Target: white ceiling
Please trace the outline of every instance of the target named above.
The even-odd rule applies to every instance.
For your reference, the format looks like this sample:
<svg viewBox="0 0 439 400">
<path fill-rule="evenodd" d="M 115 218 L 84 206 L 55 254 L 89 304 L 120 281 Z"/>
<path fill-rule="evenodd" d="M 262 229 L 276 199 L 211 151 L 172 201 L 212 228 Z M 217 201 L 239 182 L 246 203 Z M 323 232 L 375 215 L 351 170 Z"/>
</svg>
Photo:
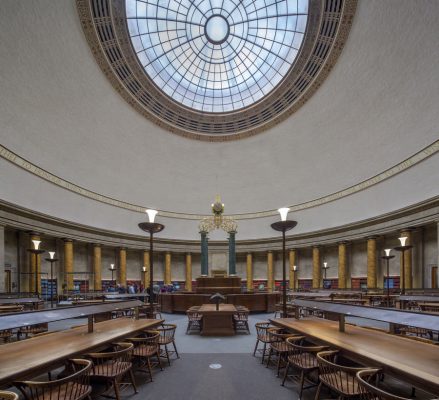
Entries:
<svg viewBox="0 0 439 400">
<path fill-rule="evenodd" d="M 378 174 L 409 157 L 439 139 L 439 30 L 437 26 L 439 2 L 402 0 L 360 0 L 352 29 L 346 45 L 336 65 L 322 86 L 300 110 L 274 129 L 244 140 L 222 143 L 199 142 L 171 134 L 159 128 L 134 111 L 114 90 L 96 63 L 83 36 L 74 0 L 2 0 L 0 19 L 0 143 L 31 162 L 65 179 L 90 190 L 131 203 L 184 213 L 210 213 L 210 204 L 216 194 L 221 194 L 228 213 L 257 212 L 308 201 L 346 188 Z M 84 215 L 69 215 L 54 203 L 63 196 L 48 200 L 39 177 L 27 178 L 2 162 L 3 187 L 0 191 L 0 198 L 68 219 L 92 225 L 101 225 L 85 216 L 96 206 L 82 198 Z M 414 201 L 420 201 L 439 194 L 438 186 L 427 182 L 439 182 L 439 158 L 435 156 L 412 168 L 430 174 L 417 193 L 382 207 L 366 202 L 371 208 L 366 211 L 362 207 L 349 216 L 350 221 L 363 219 L 366 214 L 386 212 Z M 412 182 L 395 177 L 379 185 L 385 192 L 394 178 L 402 193 Z M 346 222 L 337 212 L 317 225 L 336 225 Z M 79 202 L 75 196 L 67 191 L 65 202 Z M 186 228 L 182 226 L 171 235 L 183 236 Z M 424 178 L 414 171 L 407 174 L 416 180 Z M 313 224 L 302 226 L 305 231 L 318 228 Z M 25 195 L 37 194 L 29 205 Z M 249 228 L 247 238 L 259 235 Z M 105 215 L 117 211 L 108 206 Z M 120 225 L 112 227 L 124 231 Z"/>
</svg>

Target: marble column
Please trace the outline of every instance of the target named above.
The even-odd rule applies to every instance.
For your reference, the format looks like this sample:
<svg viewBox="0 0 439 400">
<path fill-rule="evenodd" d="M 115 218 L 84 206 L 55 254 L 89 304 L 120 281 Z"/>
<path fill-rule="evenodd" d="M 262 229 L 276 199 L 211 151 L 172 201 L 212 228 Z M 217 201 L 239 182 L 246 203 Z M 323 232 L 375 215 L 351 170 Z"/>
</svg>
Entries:
<svg viewBox="0 0 439 400">
<path fill-rule="evenodd" d="M 190 291 L 192 291 L 192 257 L 191 253 L 186 253 L 185 260 L 186 269 L 185 280 L 185 290 Z"/>
<path fill-rule="evenodd" d="M 297 256 L 297 252 L 294 248 L 289 251 L 289 289 L 293 290 L 295 286 L 296 276 L 296 272 L 293 267 L 296 265 L 297 267 L 297 262 L 296 260 Z"/>
<path fill-rule="evenodd" d="M 404 251 L 404 271 L 402 271 L 402 259 L 403 253 L 401 251 L 400 260 L 401 258 L 400 267 L 401 281 L 403 272 L 404 273 L 405 289 L 412 289 L 412 249 Z M 400 234 L 402 238 L 407 236 L 406 245 L 413 245 L 413 239 L 411 230 L 403 230 Z"/>
<path fill-rule="evenodd" d="M 376 241 L 377 237 L 368 237 L 367 240 L 367 289 L 376 288 L 377 284 L 377 264 Z"/>
<path fill-rule="evenodd" d="M 229 246 L 229 275 L 232 276 L 236 275 L 236 253 L 235 238 L 236 232 L 231 231 L 233 232 L 229 232 L 229 238 L 228 242 Z"/>
<path fill-rule="evenodd" d="M 312 250 L 313 269 L 312 282 L 312 288 L 316 289 L 320 288 L 321 284 L 321 268 L 322 268 L 320 260 L 320 249 L 318 246 L 314 246 Z"/>
<path fill-rule="evenodd" d="M 164 280 L 164 284 L 166 285 L 170 285 L 171 283 L 171 254 L 168 250 L 165 255 L 165 263 Z"/>
<path fill-rule="evenodd" d="M 100 245 L 98 244 L 93 244 L 93 266 L 94 280 L 94 284 L 93 289 L 96 291 L 101 291 L 102 289 L 102 250 Z"/>
<path fill-rule="evenodd" d="M 201 238 L 201 275 L 204 276 L 208 276 L 208 243 L 207 232 L 200 232 Z"/>
<path fill-rule="evenodd" d="M 267 256 L 267 287 L 268 291 L 273 291 L 275 285 L 274 284 L 274 260 L 273 253 L 272 251 L 268 251 Z"/>
<path fill-rule="evenodd" d="M 149 288 L 150 284 L 150 255 L 149 251 L 143 251 L 143 267 L 146 267 L 144 273 L 142 268 L 142 281 L 144 288 L 145 289 Z"/>
<path fill-rule="evenodd" d="M 126 260 L 127 260 L 126 248 L 120 248 L 119 251 L 119 258 L 118 279 L 118 283 L 122 285 L 122 286 L 126 288 L 127 286 L 127 264 Z"/>
<path fill-rule="evenodd" d="M 73 276 L 74 268 L 73 242 L 71 239 L 64 239 L 64 279 L 66 286 L 67 284 L 66 290 L 70 291 L 74 290 L 74 274 Z"/>
<path fill-rule="evenodd" d="M 252 253 L 247 253 L 246 258 L 246 273 L 247 285 L 247 289 L 248 291 L 252 291 L 253 289 L 253 264 Z"/>
<path fill-rule="evenodd" d="M 6 288 L 4 287 L 5 279 L 5 227 L 4 225 L 0 225 L 0 293 L 5 291 Z"/>
<path fill-rule="evenodd" d="M 346 287 L 347 261 L 347 242 L 340 242 L 338 245 L 338 288 L 343 289 L 347 288 Z"/>
</svg>

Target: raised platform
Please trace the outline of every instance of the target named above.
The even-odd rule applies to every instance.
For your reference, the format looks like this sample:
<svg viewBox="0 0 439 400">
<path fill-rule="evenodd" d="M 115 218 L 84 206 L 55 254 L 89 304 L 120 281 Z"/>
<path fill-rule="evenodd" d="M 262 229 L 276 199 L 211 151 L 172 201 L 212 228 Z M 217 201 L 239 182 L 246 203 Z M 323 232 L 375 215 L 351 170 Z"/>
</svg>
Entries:
<svg viewBox="0 0 439 400">
<path fill-rule="evenodd" d="M 273 293 L 255 293 L 233 294 L 225 294 L 227 304 L 239 305 L 247 307 L 250 312 L 275 312 L 275 304 L 280 301 L 280 293 L 277 292 Z M 179 293 L 161 293 L 159 296 L 159 301 L 163 312 L 172 313 L 185 313 L 187 309 L 193 306 L 200 306 L 209 302 L 211 295 L 185 292 Z"/>
<path fill-rule="evenodd" d="M 227 277 L 221 276 L 209 277 L 205 276 L 196 278 L 197 282 L 196 293 L 209 294 L 213 294 L 218 292 L 224 295 L 227 294 L 237 294 L 241 293 L 241 278 L 236 276 L 231 276 Z"/>
</svg>

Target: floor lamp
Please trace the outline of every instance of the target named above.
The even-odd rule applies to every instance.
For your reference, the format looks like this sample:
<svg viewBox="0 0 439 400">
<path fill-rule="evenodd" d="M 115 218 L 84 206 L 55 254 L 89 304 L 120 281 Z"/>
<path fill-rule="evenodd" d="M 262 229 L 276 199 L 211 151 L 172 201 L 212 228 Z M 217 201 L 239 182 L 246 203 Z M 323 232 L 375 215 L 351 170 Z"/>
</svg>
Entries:
<svg viewBox="0 0 439 400">
<path fill-rule="evenodd" d="M 50 262 L 50 270 L 51 288 L 50 292 L 51 298 L 51 308 L 53 308 L 53 264 L 59 260 L 55 258 L 55 252 L 49 252 L 49 258 L 44 259 L 49 262 Z"/>
<path fill-rule="evenodd" d="M 295 264 L 293 267 L 293 291 L 296 292 L 296 279 L 297 267 Z"/>
<path fill-rule="evenodd" d="M 153 304 L 154 300 L 153 291 L 153 237 L 154 233 L 160 232 L 164 229 L 164 225 L 154 222 L 156 216 L 158 211 L 150 209 L 146 210 L 147 215 L 148 213 L 149 222 L 138 223 L 140 229 L 146 232 L 149 232 L 150 236 L 150 249 L 149 254 L 150 262 L 149 267 L 150 265 L 150 286 L 149 295 L 150 311 L 148 317 L 150 318 L 154 318 L 154 308 Z"/>
<path fill-rule="evenodd" d="M 325 287 L 325 283 L 327 280 L 327 269 L 331 268 L 329 266 L 328 268 L 327 262 L 324 262 L 323 265 L 322 269 L 324 270 L 323 287 L 324 289 Z"/>
<path fill-rule="evenodd" d="M 399 238 L 400 244 L 400 246 L 395 247 L 394 250 L 399 251 L 402 253 L 402 263 L 401 267 L 402 271 L 402 283 L 401 294 L 404 295 L 405 293 L 405 288 L 406 284 L 405 279 L 405 252 L 414 247 L 411 245 L 407 245 L 405 244 L 408 238 L 405 236 Z M 405 302 L 401 302 L 402 305 Z"/>
<path fill-rule="evenodd" d="M 387 280 L 386 284 L 387 298 L 387 307 L 390 307 L 390 294 L 389 283 L 390 285 L 389 278 L 389 260 L 395 257 L 394 255 L 390 255 L 391 249 L 384 249 L 385 255 L 381 257 L 382 259 L 386 260 L 386 270 Z"/>
<path fill-rule="evenodd" d="M 283 316 L 285 319 L 287 315 L 287 311 L 286 305 L 287 301 L 286 286 L 286 247 L 285 249 L 286 240 L 285 233 L 293 228 L 297 225 L 297 221 L 287 220 L 287 216 L 290 208 L 280 208 L 278 211 L 281 217 L 281 221 L 276 222 L 271 225 L 272 229 L 282 232 L 282 238 L 283 260 L 283 277 L 282 282 L 283 286 L 282 291 L 282 304 Z"/>
<path fill-rule="evenodd" d="M 117 269 L 115 268 L 115 264 L 110 264 L 110 268 L 109 269 L 111 272 L 111 283 L 113 286 L 113 287 L 115 291 L 114 278 L 114 273 Z"/>
<path fill-rule="evenodd" d="M 44 250 L 39 248 L 41 241 L 39 240 L 32 240 L 34 247 L 33 249 L 27 249 L 28 252 L 34 255 L 35 267 L 35 294 L 38 298 L 39 295 L 38 284 L 38 255 L 43 253 L 46 251 Z"/>
</svg>

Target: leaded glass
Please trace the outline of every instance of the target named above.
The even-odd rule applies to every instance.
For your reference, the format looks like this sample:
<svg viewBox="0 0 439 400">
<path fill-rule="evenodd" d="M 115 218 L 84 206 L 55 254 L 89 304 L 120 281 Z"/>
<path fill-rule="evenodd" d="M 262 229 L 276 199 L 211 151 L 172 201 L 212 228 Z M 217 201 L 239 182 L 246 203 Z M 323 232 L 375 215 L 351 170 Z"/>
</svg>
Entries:
<svg viewBox="0 0 439 400">
<path fill-rule="evenodd" d="M 288 73 L 297 56 L 305 34 L 308 12 L 308 0 L 137 0 L 126 0 L 127 23 L 133 47 L 146 73 L 156 85 L 175 101 L 195 110 L 217 113 L 230 112 L 253 105 L 274 89 Z"/>
</svg>

